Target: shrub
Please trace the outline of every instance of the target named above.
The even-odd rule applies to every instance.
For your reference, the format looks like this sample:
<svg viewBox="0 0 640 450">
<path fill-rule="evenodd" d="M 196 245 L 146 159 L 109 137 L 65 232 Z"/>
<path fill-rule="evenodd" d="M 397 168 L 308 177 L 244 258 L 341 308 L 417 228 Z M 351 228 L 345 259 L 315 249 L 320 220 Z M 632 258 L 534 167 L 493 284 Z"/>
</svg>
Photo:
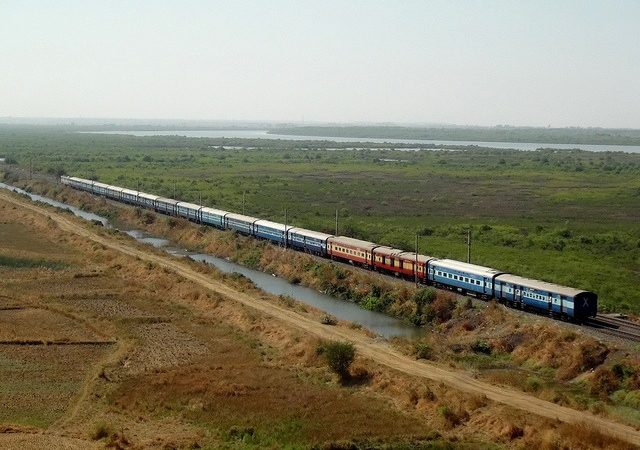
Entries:
<svg viewBox="0 0 640 450">
<path fill-rule="evenodd" d="M 599 367 L 594 373 L 592 377 L 591 377 L 589 389 L 591 394 L 602 398 L 606 398 L 620 387 L 620 380 L 609 368 Z"/>
<path fill-rule="evenodd" d="M 426 309 L 425 314 L 430 322 L 445 322 L 451 319 L 454 310 L 456 306 L 456 302 L 453 296 L 447 295 L 441 295 L 436 297 L 429 307 Z"/>
<path fill-rule="evenodd" d="M 448 427 L 455 427 L 469 418 L 468 414 L 465 410 L 461 409 L 455 411 L 451 408 L 445 405 L 437 407 L 437 411 L 438 415 L 444 419 L 445 423 Z"/>
<path fill-rule="evenodd" d="M 420 314 L 425 306 L 431 304 L 436 297 L 436 290 L 432 288 L 420 288 L 415 291 L 412 298 L 415 303 L 417 308 L 418 314 Z"/>
<path fill-rule="evenodd" d="M 543 383 L 541 379 L 535 376 L 529 376 L 526 380 L 525 389 L 530 392 L 538 392 L 542 389 Z"/>
<path fill-rule="evenodd" d="M 148 211 L 145 211 L 142 216 L 142 220 L 144 224 L 149 225 L 154 223 L 155 221 L 155 214 L 152 213 Z"/>
<path fill-rule="evenodd" d="M 328 314 L 324 314 L 321 319 L 321 323 L 325 325 L 335 325 L 338 323 L 337 322 L 336 318 Z"/>
<path fill-rule="evenodd" d="M 106 438 L 112 434 L 112 430 L 110 426 L 103 422 L 99 422 L 95 424 L 95 425 L 90 437 L 94 440 L 100 440 Z"/>
<path fill-rule="evenodd" d="M 477 340 L 471 344 L 471 350 L 477 353 L 490 354 L 492 350 L 490 346 L 486 341 L 481 340 Z"/>
<path fill-rule="evenodd" d="M 426 343 L 420 342 L 419 342 L 415 344 L 414 348 L 414 352 L 416 359 L 430 359 L 432 355 L 432 349 L 430 345 Z"/>
<path fill-rule="evenodd" d="M 631 391 L 629 392 L 625 390 L 618 390 L 612 394 L 611 399 L 613 402 L 636 409 L 640 409 L 640 390 Z"/>
<path fill-rule="evenodd" d="M 353 344 L 349 342 L 343 342 L 331 341 L 333 342 L 324 343 L 318 348 L 318 352 L 323 356 L 329 368 L 344 380 L 349 377 L 349 369 L 353 361 L 354 361 L 356 352 Z"/>
</svg>

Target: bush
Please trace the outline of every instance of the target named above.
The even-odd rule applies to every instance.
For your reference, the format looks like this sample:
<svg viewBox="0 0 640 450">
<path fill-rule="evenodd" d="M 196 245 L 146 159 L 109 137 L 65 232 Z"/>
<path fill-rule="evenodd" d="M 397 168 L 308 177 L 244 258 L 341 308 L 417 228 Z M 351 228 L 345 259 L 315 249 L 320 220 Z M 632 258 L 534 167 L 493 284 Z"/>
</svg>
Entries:
<svg viewBox="0 0 640 450">
<path fill-rule="evenodd" d="M 321 323 L 324 325 L 332 325 L 332 326 L 337 324 L 337 322 L 336 318 L 328 314 L 324 314 L 321 319 Z"/>
<path fill-rule="evenodd" d="M 530 392 L 538 392 L 542 389 L 543 385 L 543 383 L 541 379 L 535 376 L 529 376 L 526 380 L 525 389 Z"/>
<path fill-rule="evenodd" d="M 594 373 L 589 382 L 590 386 L 589 385 L 591 395 L 598 396 L 603 399 L 607 397 L 620 387 L 620 379 L 615 375 L 611 369 L 603 367 L 599 367 Z"/>
<path fill-rule="evenodd" d="M 353 344 L 349 342 L 343 342 L 331 341 L 333 342 L 324 343 L 319 346 L 318 351 L 324 358 L 331 370 L 337 374 L 344 380 L 349 377 L 349 370 L 352 363 L 354 361 L 356 352 Z"/>
<path fill-rule="evenodd" d="M 436 297 L 436 290 L 432 288 L 420 288 L 415 291 L 412 298 L 415 303 L 417 308 L 418 314 L 421 314 L 423 309 L 426 305 L 430 305 Z"/>
<path fill-rule="evenodd" d="M 432 349 L 430 345 L 426 343 L 419 342 L 415 344 L 414 348 L 414 352 L 416 359 L 430 359 L 432 355 Z"/>
<path fill-rule="evenodd" d="M 99 422 L 95 424 L 95 425 L 90 437 L 94 440 L 100 440 L 106 438 L 112 434 L 112 430 L 110 426 L 103 422 Z"/>
<path fill-rule="evenodd" d="M 155 214 L 152 213 L 148 211 L 145 211 L 142 216 L 142 220 L 144 224 L 149 225 L 154 223 L 155 221 Z"/>
<path fill-rule="evenodd" d="M 640 390 L 630 391 L 630 392 L 623 390 L 618 390 L 612 394 L 611 399 L 615 403 L 624 405 L 625 406 L 636 409 L 640 409 Z"/>
<path fill-rule="evenodd" d="M 485 341 L 481 340 L 477 340 L 471 344 L 471 350 L 475 352 L 476 353 L 491 354 L 492 349 L 491 348 L 489 344 Z"/>
</svg>

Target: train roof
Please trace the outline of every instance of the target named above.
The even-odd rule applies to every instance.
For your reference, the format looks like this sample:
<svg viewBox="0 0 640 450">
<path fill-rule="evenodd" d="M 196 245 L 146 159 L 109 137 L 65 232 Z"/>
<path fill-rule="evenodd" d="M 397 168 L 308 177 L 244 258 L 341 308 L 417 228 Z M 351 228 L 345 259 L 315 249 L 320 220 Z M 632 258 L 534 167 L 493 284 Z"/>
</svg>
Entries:
<svg viewBox="0 0 640 450">
<path fill-rule="evenodd" d="M 241 214 L 231 213 L 227 213 L 225 217 L 229 219 L 239 220 L 241 221 L 253 223 L 258 220 L 260 220 L 261 219 L 255 217 L 243 215 Z"/>
<path fill-rule="evenodd" d="M 156 197 L 155 200 L 158 201 L 165 203 L 173 204 L 175 205 L 179 203 L 180 202 L 174 199 L 163 197 Z"/>
<path fill-rule="evenodd" d="M 132 195 L 138 196 L 139 192 L 131 189 L 125 188 L 121 188 L 121 192 L 124 193 L 126 193 Z"/>
<path fill-rule="evenodd" d="M 155 200 L 159 198 L 158 196 L 151 194 L 143 192 L 139 192 L 138 196 L 144 198 L 152 200 Z"/>
<path fill-rule="evenodd" d="M 438 266 L 475 274 L 491 278 L 492 277 L 503 272 L 499 271 L 499 270 L 483 266 L 447 259 L 440 259 L 433 262 L 433 264 Z"/>
<path fill-rule="evenodd" d="M 205 207 L 202 208 L 202 212 L 205 212 L 221 216 L 223 216 L 226 214 L 230 214 L 226 211 L 217 209 L 205 206 Z"/>
<path fill-rule="evenodd" d="M 342 236 L 331 236 L 331 242 L 366 250 L 370 251 L 375 248 L 380 246 L 378 244 L 353 238 Z"/>
<path fill-rule="evenodd" d="M 310 237 L 315 239 L 324 240 L 334 236 L 332 235 L 302 228 L 290 228 L 289 231 L 290 234 L 293 233 L 307 237 Z"/>
<path fill-rule="evenodd" d="M 556 293 L 570 297 L 574 297 L 577 295 L 588 291 L 577 289 L 543 281 L 528 278 L 510 274 L 502 274 L 495 278 L 501 281 L 510 283 L 543 291 Z"/>
<path fill-rule="evenodd" d="M 92 183 L 92 180 L 85 179 L 77 177 L 73 177 L 65 176 L 64 175 L 60 178 L 65 178 L 71 180 L 77 181 L 79 182 Z"/>
<path fill-rule="evenodd" d="M 262 226 L 271 228 L 284 232 L 285 230 L 285 225 L 280 223 L 274 222 L 268 220 L 260 219 L 255 222 L 256 227 L 257 226 Z M 288 230 L 292 228 L 292 227 L 287 225 L 286 228 Z"/>
<path fill-rule="evenodd" d="M 418 253 L 417 258 L 417 259 L 419 263 L 425 263 L 432 260 L 436 260 L 436 258 L 435 257 L 419 254 Z M 416 259 L 416 253 L 414 252 L 404 252 L 400 257 L 401 259 L 415 261 Z"/>
<path fill-rule="evenodd" d="M 380 254 L 386 256 L 397 256 L 401 254 L 401 253 L 405 253 L 405 251 L 400 249 L 397 249 L 385 246 L 380 246 L 374 249 L 376 254 Z"/>
<path fill-rule="evenodd" d="M 194 203 L 186 202 L 179 201 L 177 204 L 179 205 L 177 206 L 187 207 L 187 208 L 199 210 L 203 206 L 195 204 Z"/>
</svg>

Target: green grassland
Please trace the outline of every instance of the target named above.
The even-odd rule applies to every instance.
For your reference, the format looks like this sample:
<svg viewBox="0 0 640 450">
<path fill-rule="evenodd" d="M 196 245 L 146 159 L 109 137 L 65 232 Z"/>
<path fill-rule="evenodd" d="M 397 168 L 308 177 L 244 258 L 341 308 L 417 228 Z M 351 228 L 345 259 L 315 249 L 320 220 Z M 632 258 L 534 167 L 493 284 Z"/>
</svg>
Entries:
<svg viewBox="0 0 640 450">
<path fill-rule="evenodd" d="M 336 209 L 339 216 L 339 233 L 411 250 L 419 233 L 420 253 L 458 259 L 466 259 L 466 228 L 472 228 L 472 262 L 528 276 L 592 290 L 600 295 L 601 310 L 640 311 L 640 154 L 545 150 L 523 152 L 472 147 L 447 150 L 403 151 L 397 148 L 366 150 L 344 150 L 345 145 L 326 142 L 303 142 L 79 134 L 35 127 L 0 128 L 0 156 L 6 156 L 10 162 L 27 169 L 31 160 L 34 169 L 55 175 L 65 173 L 195 202 L 241 213 L 244 193 L 245 213 L 284 222 L 286 208 L 288 223 L 334 233 Z"/>
</svg>

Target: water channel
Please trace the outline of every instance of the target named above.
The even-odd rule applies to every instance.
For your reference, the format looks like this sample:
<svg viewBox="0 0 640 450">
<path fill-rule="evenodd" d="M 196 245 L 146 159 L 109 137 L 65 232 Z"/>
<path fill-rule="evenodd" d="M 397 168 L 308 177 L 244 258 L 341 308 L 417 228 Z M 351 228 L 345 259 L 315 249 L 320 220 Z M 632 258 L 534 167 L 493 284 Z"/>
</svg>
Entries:
<svg viewBox="0 0 640 450">
<path fill-rule="evenodd" d="M 462 146 L 472 146 L 525 151 L 534 151 L 541 148 L 565 150 L 570 149 L 578 149 L 596 152 L 613 152 L 640 153 L 640 146 L 628 145 L 598 144 L 564 144 L 542 143 L 508 142 L 463 141 L 415 139 L 328 137 L 271 134 L 266 130 L 255 130 L 235 129 L 233 130 L 190 130 L 132 131 L 110 131 L 80 132 L 84 133 L 111 134 L 120 134 L 136 136 L 179 136 L 201 138 L 227 138 L 260 139 L 304 141 L 320 141 L 365 143 L 390 144 L 399 143 L 404 144 Z M 440 150 L 439 147 L 432 150 Z"/>
<path fill-rule="evenodd" d="M 298 285 L 294 285 L 283 279 L 269 274 L 242 266 L 227 260 L 210 255 L 185 250 L 178 247 L 168 240 L 137 229 L 128 229 L 123 226 L 118 226 L 119 230 L 124 232 L 138 241 L 159 248 L 176 257 L 187 257 L 195 261 L 202 262 L 214 267 L 223 272 L 230 273 L 239 273 L 252 281 L 257 287 L 273 295 L 285 295 L 324 311 L 342 320 L 355 322 L 385 338 L 397 336 L 409 338 L 416 338 L 425 334 L 427 330 L 407 324 L 400 320 L 381 313 L 366 310 L 353 303 L 335 298 L 318 292 L 310 288 Z M 0 182 L 0 187 L 29 196 L 32 200 L 70 211 L 75 215 L 89 221 L 99 222 L 106 227 L 115 228 L 108 219 L 67 204 L 39 195 L 29 193 L 21 189 Z"/>
</svg>

